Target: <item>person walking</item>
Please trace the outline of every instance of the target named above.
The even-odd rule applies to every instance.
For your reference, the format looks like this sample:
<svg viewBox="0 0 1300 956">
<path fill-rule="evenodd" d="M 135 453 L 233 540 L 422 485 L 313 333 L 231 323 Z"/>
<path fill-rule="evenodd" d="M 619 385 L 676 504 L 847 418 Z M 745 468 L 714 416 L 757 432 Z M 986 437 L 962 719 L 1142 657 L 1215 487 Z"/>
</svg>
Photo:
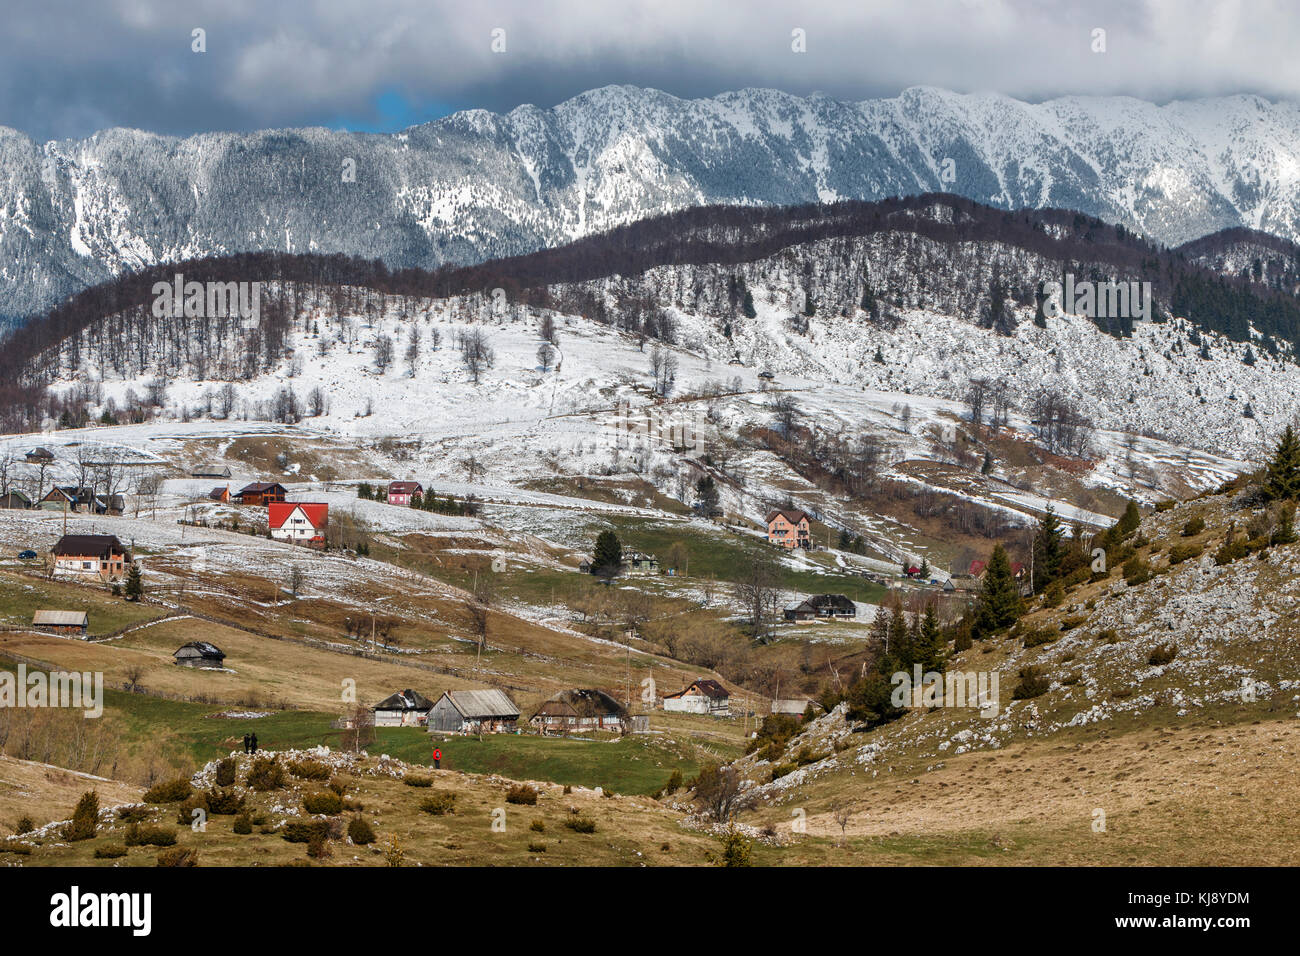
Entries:
<svg viewBox="0 0 1300 956">
<path fill-rule="evenodd" d="M 243 737 L 243 743 L 244 753 L 246 754 L 250 753 L 250 736 L 247 732 Z"/>
<path fill-rule="evenodd" d="M 250 735 L 251 753 L 256 754 L 258 747 L 257 735 L 254 733 Z"/>
</svg>

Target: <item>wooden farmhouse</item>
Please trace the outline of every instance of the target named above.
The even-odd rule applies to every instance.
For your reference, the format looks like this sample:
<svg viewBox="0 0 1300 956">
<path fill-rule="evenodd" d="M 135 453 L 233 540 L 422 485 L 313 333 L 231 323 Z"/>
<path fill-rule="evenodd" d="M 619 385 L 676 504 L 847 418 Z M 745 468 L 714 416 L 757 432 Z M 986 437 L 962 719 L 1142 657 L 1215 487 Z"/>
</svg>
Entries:
<svg viewBox="0 0 1300 956">
<path fill-rule="evenodd" d="M 328 503 L 287 502 L 272 502 L 267 504 L 269 530 L 272 538 L 315 547 L 324 547 L 326 530 L 328 522 Z"/>
<path fill-rule="evenodd" d="M 531 725 L 543 734 L 564 734 L 602 730 L 622 732 L 628 728 L 629 716 L 627 710 L 607 693 L 594 689 L 575 689 L 560 692 L 542 704 L 530 719 Z"/>
<path fill-rule="evenodd" d="M 414 496 L 418 495 L 422 497 L 424 492 L 421 484 L 414 481 L 394 481 L 389 483 L 387 491 L 387 502 L 394 505 L 409 506 Z"/>
<path fill-rule="evenodd" d="M 30 509 L 32 505 L 31 499 L 21 491 L 12 490 L 0 496 L 0 509 L 13 510 L 23 510 Z"/>
<path fill-rule="evenodd" d="M 84 638 L 88 630 L 88 613 L 84 611 L 52 610 L 38 610 L 34 613 L 32 625 L 34 629 L 65 636 Z"/>
<path fill-rule="evenodd" d="M 694 681 L 686 688 L 674 694 L 664 695 L 664 710 L 668 712 L 681 712 L 701 714 L 724 715 L 729 714 L 729 693 L 718 681 L 711 679 L 699 679 Z"/>
<path fill-rule="evenodd" d="M 635 550 L 623 551 L 622 558 L 624 567 L 630 572 L 651 573 L 657 572 L 659 568 L 659 562 L 654 556 Z"/>
<path fill-rule="evenodd" d="M 782 509 L 769 512 L 766 518 L 768 542 L 790 550 L 798 548 L 811 548 L 811 540 L 809 516 L 801 510 Z"/>
<path fill-rule="evenodd" d="M 185 644 L 173 654 L 177 665 L 196 668 L 217 669 L 224 667 L 224 653 L 214 645 L 208 642 L 198 641 Z"/>
<path fill-rule="evenodd" d="M 843 594 L 824 594 L 812 596 L 804 600 L 785 605 L 783 617 L 787 620 L 795 621 L 819 618 L 841 619 L 856 617 L 857 611 L 855 603 Z"/>
<path fill-rule="evenodd" d="M 433 705 L 428 714 L 427 727 L 430 732 L 475 734 L 480 733 L 510 733 L 515 731 L 520 712 L 517 706 L 504 691 L 492 690 L 466 690 L 445 692 Z"/>
<path fill-rule="evenodd" d="M 115 535 L 72 534 L 61 537 L 51 550 L 55 570 L 91 577 L 97 577 L 105 581 L 122 577 L 132 558 Z"/>
<path fill-rule="evenodd" d="M 410 689 L 406 689 L 389 696 L 374 706 L 374 727 L 421 726 L 425 725 L 433 703 L 422 695 Z"/>
<path fill-rule="evenodd" d="M 233 495 L 239 503 L 244 505 L 265 506 L 272 502 L 284 502 L 287 492 L 283 485 L 273 482 L 256 482 L 245 486 Z"/>
<path fill-rule="evenodd" d="M 228 485 L 213 488 L 209 493 L 208 499 L 222 503 L 228 503 L 231 497 Z"/>
<path fill-rule="evenodd" d="M 25 453 L 25 458 L 28 463 L 37 464 L 51 464 L 55 459 L 54 454 L 46 448 L 41 445 Z"/>
</svg>

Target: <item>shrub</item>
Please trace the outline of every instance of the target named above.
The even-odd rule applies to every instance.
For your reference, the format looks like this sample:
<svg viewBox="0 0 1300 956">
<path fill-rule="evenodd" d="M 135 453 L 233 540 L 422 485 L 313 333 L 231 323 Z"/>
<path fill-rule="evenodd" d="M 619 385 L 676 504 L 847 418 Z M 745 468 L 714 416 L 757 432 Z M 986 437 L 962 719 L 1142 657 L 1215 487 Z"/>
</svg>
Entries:
<svg viewBox="0 0 1300 956">
<path fill-rule="evenodd" d="M 546 829 L 545 822 L 541 819 L 534 819 L 530 825 L 531 832 L 544 833 Z"/>
<path fill-rule="evenodd" d="M 251 834 L 254 822 L 246 810 L 237 815 L 232 826 L 233 833 L 244 835 Z"/>
<path fill-rule="evenodd" d="M 1096 635 L 1097 639 L 1106 644 L 1111 645 L 1119 643 L 1120 639 L 1117 631 L 1113 628 L 1108 628 L 1101 631 Z"/>
<path fill-rule="evenodd" d="M 1216 566 L 1223 566 L 1247 555 L 1249 551 L 1247 544 L 1241 540 L 1237 540 L 1231 543 L 1226 543 L 1217 550 L 1214 557 Z"/>
<path fill-rule="evenodd" d="M 205 795 L 210 813 L 216 815 L 233 815 L 242 811 L 245 804 L 245 796 L 236 789 L 212 789 L 208 790 Z"/>
<path fill-rule="evenodd" d="M 200 792 L 193 794 L 178 805 L 177 824 L 190 827 L 196 819 L 205 819 L 209 812 L 209 808 L 206 794 Z M 201 811 L 201 816 L 196 818 L 195 810 Z"/>
<path fill-rule="evenodd" d="M 362 846 L 375 842 L 376 835 L 371 824 L 363 817 L 359 815 L 354 817 L 349 821 L 347 831 L 348 836 L 355 845 Z"/>
<path fill-rule="evenodd" d="M 92 838 L 95 834 L 98 821 L 99 801 L 97 792 L 92 790 L 83 794 L 75 807 L 72 819 L 63 829 L 63 838 L 70 842 L 79 841 Z"/>
<path fill-rule="evenodd" d="M 572 786 L 567 784 L 563 786 L 563 791 L 561 792 L 565 795 L 568 795 L 572 793 Z"/>
<path fill-rule="evenodd" d="M 235 784 L 237 777 L 237 761 L 233 758 L 226 758 L 218 762 L 216 769 L 215 780 L 216 785 L 220 787 L 228 787 Z"/>
<path fill-rule="evenodd" d="M 1206 527 L 1206 523 L 1202 517 L 1196 516 L 1185 523 L 1182 529 L 1181 533 L 1183 537 L 1192 537 L 1203 533 Z"/>
<path fill-rule="evenodd" d="M 324 859 L 329 858 L 332 854 L 329 844 L 324 835 L 315 835 L 307 842 L 307 856 L 313 859 Z"/>
<path fill-rule="evenodd" d="M 1061 683 L 1065 686 L 1072 686 L 1076 684 L 1082 679 L 1082 672 L 1074 672 L 1062 678 Z"/>
<path fill-rule="evenodd" d="M 267 757 L 256 757 L 248 773 L 247 783 L 250 788 L 256 791 L 266 791 L 283 788 L 285 784 L 285 771 L 275 758 Z"/>
<path fill-rule="evenodd" d="M 1060 622 L 1059 628 L 1062 633 L 1067 632 L 1086 622 L 1086 616 L 1080 615 L 1067 617 Z"/>
<path fill-rule="evenodd" d="M 177 778 L 172 780 L 160 783 L 148 789 L 143 796 L 144 802 L 154 804 L 170 803 L 182 801 L 189 797 L 194 790 L 188 778 Z"/>
<path fill-rule="evenodd" d="M 538 793 L 532 786 L 525 784 L 513 786 L 508 790 L 506 797 L 507 803 L 518 805 L 526 805 L 535 806 L 538 798 Z"/>
<path fill-rule="evenodd" d="M 1204 545 L 1182 544 L 1172 546 L 1169 553 L 1169 564 L 1176 565 L 1197 558 L 1204 552 Z"/>
<path fill-rule="evenodd" d="M 306 758 L 293 761 L 288 764 L 288 769 L 291 774 L 302 779 L 317 780 L 328 780 L 333 772 L 329 766 L 318 760 L 311 758 Z"/>
<path fill-rule="evenodd" d="M 1155 513 L 1163 513 L 1173 509 L 1176 506 L 1177 502 L 1172 500 L 1166 500 L 1155 503 Z"/>
<path fill-rule="evenodd" d="M 664 788 L 664 792 L 669 793 L 674 793 L 682 789 L 684 785 L 684 779 L 680 767 L 675 768 Z"/>
<path fill-rule="evenodd" d="M 1047 692 L 1050 687 L 1050 683 L 1042 667 L 1031 665 L 1023 668 L 1019 671 L 1020 682 L 1013 692 L 1013 699 L 1020 700 L 1033 699 Z"/>
<path fill-rule="evenodd" d="M 1126 583 L 1132 586 L 1139 585 L 1151 579 L 1151 569 L 1148 563 L 1135 555 L 1123 565 L 1123 573 Z"/>
<path fill-rule="evenodd" d="M 1053 581 L 1047 588 L 1043 596 L 1043 606 L 1050 608 L 1058 607 L 1063 601 L 1065 596 L 1064 586 L 1061 580 L 1058 579 Z"/>
<path fill-rule="evenodd" d="M 342 777 L 334 777 L 329 781 L 328 786 L 329 790 L 341 797 L 345 797 L 347 790 L 347 783 Z"/>
<path fill-rule="evenodd" d="M 18 835 L 30 832 L 36 828 L 36 824 L 31 817 L 24 815 L 17 821 L 14 832 Z"/>
<path fill-rule="evenodd" d="M 140 804 L 119 807 L 117 811 L 118 819 L 127 822 L 140 822 L 146 820 L 150 815 L 150 807 Z"/>
<path fill-rule="evenodd" d="M 715 855 L 711 852 L 706 853 L 706 857 L 710 863 L 723 867 L 752 867 L 752 841 L 741 831 L 730 825 L 725 832 L 718 836 L 721 846 L 721 852 Z"/>
<path fill-rule="evenodd" d="M 93 856 L 97 859 L 114 859 L 122 857 L 126 855 L 128 851 L 125 845 L 117 843 L 106 843 L 96 848 Z"/>
<path fill-rule="evenodd" d="M 178 846 L 163 851 L 157 855 L 157 867 L 193 867 L 198 865 L 198 851 L 187 847 Z"/>
<path fill-rule="evenodd" d="M 775 765 L 772 770 L 772 774 L 771 779 L 774 781 L 793 772 L 798 769 L 798 765 L 793 762 L 788 762 Z"/>
<path fill-rule="evenodd" d="M 291 843 L 308 843 L 315 837 L 325 838 L 328 832 L 326 821 L 318 820 L 291 820 L 286 823 L 282 835 L 284 840 Z"/>
<path fill-rule="evenodd" d="M 1033 627 L 1026 630 L 1023 639 L 1023 646 L 1028 649 L 1055 641 L 1059 635 L 1046 628 Z"/>
<path fill-rule="evenodd" d="M 532 853 L 541 853 L 546 852 L 546 844 L 539 841 L 530 841 L 527 846 L 528 851 Z"/>
<path fill-rule="evenodd" d="M 305 794 L 302 801 L 305 811 L 311 814 L 338 815 L 343 811 L 343 802 L 337 794 L 330 791 L 320 791 L 320 792 Z"/>
<path fill-rule="evenodd" d="M 128 825 L 124 835 L 124 841 L 127 846 L 148 845 L 166 847 L 175 845 L 177 838 L 175 829 L 162 826 L 143 826 L 134 822 Z"/>
<path fill-rule="evenodd" d="M 436 791 L 421 802 L 420 809 L 425 812 L 437 816 L 454 813 L 457 794 L 450 791 Z"/>
<path fill-rule="evenodd" d="M 596 823 L 592 819 L 579 816 L 571 816 L 563 823 L 567 828 L 577 833 L 584 834 L 593 834 L 596 830 Z"/>
<path fill-rule="evenodd" d="M 1161 645 L 1151 652 L 1148 659 L 1148 664 L 1152 666 L 1163 666 L 1168 664 L 1176 658 L 1178 651 L 1177 645 L 1171 642 L 1166 644 Z"/>
<path fill-rule="evenodd" d="M 433 781 L 432 778 L 427 776 L 413 775 L 408 774 L 403 778 L 403 782 L 406 786 L 418 788 L 427 788 L 431 786 Z"/>
</svg>

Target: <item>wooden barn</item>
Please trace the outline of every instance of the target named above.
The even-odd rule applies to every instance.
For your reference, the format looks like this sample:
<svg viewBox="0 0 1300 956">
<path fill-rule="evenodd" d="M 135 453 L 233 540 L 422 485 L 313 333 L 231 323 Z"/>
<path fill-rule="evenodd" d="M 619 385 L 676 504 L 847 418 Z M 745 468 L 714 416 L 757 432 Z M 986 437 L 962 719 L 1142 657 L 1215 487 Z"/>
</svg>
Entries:
<svg viewBox="0 0 1300 956">
<path fill-rule="evenodd" d="M 224 653 L 214 645 L 208 642 L 196 641 L 182 646 L 173 654 L 177 665 L 196 668 L 219 669 L 224 667 Z"/>
<path fill-rule="evenodd" d="M 628 728 L 629 718 L 627 710 L 610 695 L 597 689 L 574 689 L 560 692 L 542 704 L 530 719 L 530 724 L 541 733 L 564 734 L 602 730 L 622 732 Z"/>
<path fill-rule="evenodd" d="M 466 734 L 514 732 L 520 715 L 518 707 L 503 691 L 493 689 L 489 690 L 466 690 L 445 692 L 433 705 L 428 714 L 427 727 L 430 732 L 443 733 L 462 733 Z"/>
<path fill-rule="evenodd" d="M 392 694 L 374 706 L 374 727 L 424 726 L 434 704 L 422 695 L 410 689 Z"/>
<path fill-rule="evenodd" d="M 88 630 L 88 613 L 84 611 L 52 610 L 38 610 L 34 613 L 32 625 L 34 629 L 56 634 L 84 638 Z"/>
<path fill-rule="evenodd" d="M 13 510 L 23 510 L 30 509 L 32 505 L 31 499 L 21 491 L 12 490 L 0 496 L 0 509 Z"/>
</svg>

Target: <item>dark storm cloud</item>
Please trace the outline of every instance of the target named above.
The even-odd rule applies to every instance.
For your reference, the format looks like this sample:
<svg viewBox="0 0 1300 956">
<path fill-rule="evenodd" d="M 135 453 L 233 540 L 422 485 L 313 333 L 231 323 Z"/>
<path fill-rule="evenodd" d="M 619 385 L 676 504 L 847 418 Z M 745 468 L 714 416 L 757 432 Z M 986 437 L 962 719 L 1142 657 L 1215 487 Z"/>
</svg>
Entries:
<svg viewBox="0 0 1300 956">
<path fill-rule="evenodd" d="M 1300 100 L 1300 5 L 1278 0 L 1102 0 L 1086 3 L 1045 0 L 859 0 L 847 3 L 650 0 L 467 3 L 421 0 L 299 0 L 178 3 L 173 0 L 49 1 L 10 8 L 0 40 L 0 122 L 40 138 L 83 136 L 107 126 L 130 126 L 170 133 L 318 124 L 383 129 L 420 121 L 461 107 L 507 110 L 525 102 L 547 107 L 589 88 L 615 83 L 651 86 L 687 98 L 755 85 L 854 99 L 893 94 L 910 85 L 935 85 L 963 91 L 992 90 L 1035 101 L 1061 94 L 1125 94 L 1154 99 L 1244 92 Z M 193 29 L 206 30 L 207 53 L 191 52 Z M 1106 53 L 1092 52 L 1094 29 L 1106 30 Z M 492 52 L 493 30 L 504 30 L 505 52 Z M 804 30 L 806 53 L 792 51 L 794 30 Z"/>
</svg>

